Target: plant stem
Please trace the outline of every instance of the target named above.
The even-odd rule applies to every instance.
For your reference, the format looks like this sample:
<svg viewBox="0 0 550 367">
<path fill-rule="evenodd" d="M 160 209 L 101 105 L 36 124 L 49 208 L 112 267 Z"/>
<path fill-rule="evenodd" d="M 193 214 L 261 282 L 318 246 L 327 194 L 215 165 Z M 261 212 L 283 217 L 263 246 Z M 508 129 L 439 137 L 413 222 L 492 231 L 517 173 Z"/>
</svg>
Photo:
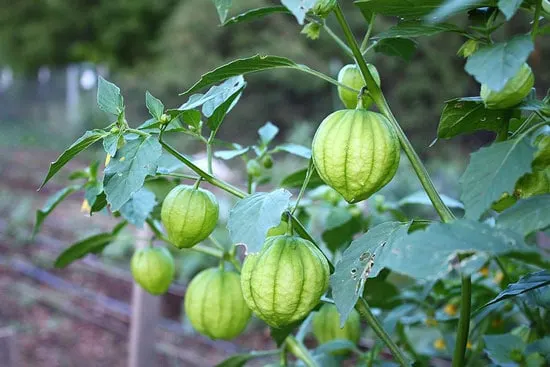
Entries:
<svg viewBox="0 0 550 367">
<path fill-rule="evenodd" d="M 299 359 L 302 360 L 307 367 L 319 367 L 318 363 L 315 361 L 305 346 L 301 342 L 297 341 L 294 336 L 290 335 L 285 340 L 288 350 L 295 356 Z"/>
<path fill-rule="evenodd" d="M 213 159 L 212 142 L 214 138 L 216 132 L 212 131 L 206 144 L 207 158 L 207 165 L 208 173 L 212 175 L 213 173 L 213 167 L 212 163 Z"/>
<path fill-rule="evenodd" d="M 389 106 L 380 88 L 377 84 L 370 72 L 360 50 L 357 42 L 339 4 L 336 5 L 334 12 L 346 37 L 347 42 L 351 49 L 371 95 L 376 104 L 380 110 L 389 120 L 398 136 L 401 146 L 405 152 L 423 187 L 443 222 L 449 222 L 455 219 L 453 214 L 448 207 L 444 204 L 431 179 L 427 171 L 410 142 L 398 123 Z"/>
<path fill-rule="evenodd" d="M 443 202 L 422 162 L 392 112 L 380 88 L 377 84 L 370 72 L 356 40 L 339 4 L 333 9 L 337 19 L 345 35 L 346 40 L 354 55 L 355 59 L 373 99 L 380 110 L 389 120 L 398 136 L 401 145 L 422 185 L 433 205 L 443 222 L 450 222 L 455 219 L 454 215 L 451 211 Z M 462 282 L 464 287 L 462 294 L 464 307 L 461 311 L 460 319 L 459 323 L 464 327 L 456 343 L 455 352 L 455 357 L 462 350 L 462 354 L 459 359 L 463 362 L 467 339 L 470 316 L 471 278 L 465 277 Z M 395 358 L 405 365 L 406 361 L 401 351 L 393 342 L 371 313 L 366 311 L 371 311 L 366 307 L 361 307 L 367 304 L 361 300 L 358 302 L 359 308 L 363 309 L 365 316 L 376 322 L 379 327 L 380 336 L 388 346 L 392 352 Z"/>
<path fill-rule="evenodd" d="M 292 216 L 294 214 L 297 209 L 302 198 L 308 185 L 313 172 L 314 165 L 313 162 L 313 158 L 310 158 L 310 159 L 306 175 L 301 188 L 294 207 L 291 212 Z"/>
<path fill-rule="evenodd" d="M 462 277 L 461 291 L 462 297 L 461 295 L 460 315 L 454 353 L 452 363 L 452 367 L 461 367 L 465 365 L 466 360 L 465 356 L 469 332 L 471 305 L 471 287 L 472 289 L 471 277 Z"/>
<path fill-rule="evenodd" d="M 247 194 L 241 190 L 224 181 L 218 179 L 212 175 L 204 171 L 168 144 L 166 143 L 160 137 L 159 142 L 168 152 L 187 166 L 206 181 L 211 184 L 215 186 L 240 198 L 243 198 L 247 196 Z"/>
<path fill-rule="evenodd" d="M 533 26 L 532 28 L 531 35 L 533 43 L 535 42 L 538 31 L 540 21 L 540 17 L 541 9 L 542 1 L 536 1 L 535 7 L 534 18 Z"/>
<path fill-rule="evenodd" d="M 341 87 L 350 91 L 357 93 L 359 93 L 359 90 L 357 90 L 339 82 L 336 80 L 318 71 L 312 69 L 305 65 L 300 65 L 297 67 L 293 67 L 291 68 L 296 69 L 317 77 L 322 79 L 336 86 Z"/>
<path fill-rule="evenodd" d="M 351 50 L 346 44 L 346 43 L 339 38 L 331 29 L 327 26 L 325 21 L 324 20 L 322 25 L 324 30 L 330 35 L 337 44 L 349 57 L 353 58 L 353 54 Z"/>
<path fill-rule="evenodd" d="M 370 39 L 376 17 L 376 13 L 372 13 L 368 28 L 368 29 L 362 42 L 360 48 L 361 53 L 363 54 L 367 48 L 369 39 Z"/>
<path fill-rule="evenodd" d="M 200 176 L 191 175 L 187 174 L 177 173 L 168 173 L 164 174 L 156 174 L 155 176 L 151 177 L 153 179 L 157 177 L 168 177 L 181 178 L 183 179 L 196 181 Z M 151 179 L 147 178 L 146 177 L 146 181 L 148 181 Z"/>
<path fill-rule="evenodd" d="M 172 155 L 183 163 L 206 181 L 215 186 L 239 198 L 245 198 L 248 194 L 224 181 L 219 179 L 204 171 L 168 144 L 162 140 L 162 135 L 159 138 L 159 143 Z M 299 220 L 295 216 L 291 216 L 295 232 L 299 234 L 303 238 L 308 240 L 317 246 L 315 241 L 307 231 Z M 332 273 L 334 267 L 330 259 L 326 258 Z"/>
<path fill-rule="evenodd" d="M 356 309 L 364 320 L 367 322 L 372 329 L 377 335 L 388 347 L 392 353 L 395 358 L 401 366 L 411 366 L 409 361 L 398 346 L 394 342 L 385 330 L 381 324 L 372 312 L 368 304 L 364 298 L 361 296 L 355 306 Z"/>
</svg>

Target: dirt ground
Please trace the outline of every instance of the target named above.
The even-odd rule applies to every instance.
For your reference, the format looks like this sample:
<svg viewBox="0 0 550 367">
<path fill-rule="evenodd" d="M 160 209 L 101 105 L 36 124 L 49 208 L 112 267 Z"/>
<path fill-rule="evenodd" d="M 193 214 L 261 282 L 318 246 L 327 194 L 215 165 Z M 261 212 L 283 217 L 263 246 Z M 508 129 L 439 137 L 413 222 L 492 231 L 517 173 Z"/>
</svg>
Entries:
<svg viewBox="0 0 550 367">
<path fill-rule="evenodd" d="M 45 367 L 70 366 L 88 367 L 105 366 L 114 367 L 127 365 L 130 304 L 132 287 L 127 265 L 106 264 L 92 255 L 61 270 L 52 268 L 53 260 L 64 247 L 93 230 L 108 230 L 112 225 L 107 218 L 94 217 L 93 220 L 80 213 L 81 196 L 75 195 L 61 205 L 48 217 L 40 234 L 33 242 L 28 240 L 36 209 L 42 206 L 48 195 L 60 188 L 63 181 L 54 181 L 42 191 L 35 192 L 51 161 L 55 159 L 55 152 L 6 152 L 0 150 L 0 330 L 14 330 L 15 347 L 1 348 L 5 340 L 0 339 L 0 366 L 4 366 L 8 357 L 1 355 L 2 351 L 16 354 L 18 359 L 14 366 Z M 181 294 L 171 294 L 163 298 L 163 314 L 156 332 L 156 366 L 213 366 L 232 354 L 257 349 L 270 349 L 274 347 L 264 327 L 253 327 L 246 334 L 231 342 L 212 341 L 195 333 L 180 322 Z M 66 172 L 79 165 L 71 162 Z"/>
</svg>

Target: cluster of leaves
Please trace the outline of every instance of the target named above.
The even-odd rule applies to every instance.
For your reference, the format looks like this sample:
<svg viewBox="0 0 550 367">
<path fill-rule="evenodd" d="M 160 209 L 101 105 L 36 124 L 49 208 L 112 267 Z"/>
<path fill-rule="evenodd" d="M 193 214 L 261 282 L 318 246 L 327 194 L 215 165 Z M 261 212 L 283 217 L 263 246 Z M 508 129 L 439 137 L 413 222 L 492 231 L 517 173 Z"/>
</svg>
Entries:
<svg viewBox="0 0 550 367">
<path fill-rule="evenodd" d="M 357 304 L 367 304 L 380 309 L 385 332 L 398 339 L 410 358 L 426 366 L 432 356 L 447 357 L 454 354 L 459 305 L 472 302 L 474 326 L 468 336 L 472 364 L 489 359 L 497 365 L 543 365 L 549 357 L 549 324 L 550 263 L 547 254 L 537 246 L 535 234 L 550 228 L 550 192 L 541 192 L 532 197 L 520 197 L 516 204 L 497 214 L 490 207 L 504 195 L 513 193 L 518 180 L 530 173 L 537 149 L 534 143 L 537 137 L 547 135 L 549 105 L 547 97 L 539 101 L 535 90 L 521 104 L 505 110 L 489 110 L 479 97 L 457 98 L 445 103 L 438 129 L 438 139 L 446 139 L 480 130 L 498 132 L 496 142 L 473 153 L 461 180 L 461 202 L 443 196 L 443 202 L 462 218 L 444 223 L 423 219 L 410 220 L 403 209 L 405 205 L 431 204 L 426 193 L 416 193 L 392 204 L 378 199 L 367 217 L 361 206 L 348 206 L 337 193 L 323 184 L 312 163 L 310 148 L 289 144 L 270 146 L 279 129 L 270 122 L 258 130 L 259 142 L 250 147 L 218 140 L 216 136 L 227 114 L 240 99 L 246 85 L 243 75 L 274 69 L 290 69 L 332 80 L 314 70 L 283 57 L 258 55 L 233 61 L 205 74 L 184 93 L 188 100 L 178 108 L 167 110 L 161 101 L 147 92 L 145 103 L 152 117 L 136 128 L 130 127 L 125 117 L 124 100 L 117 86 L 100 78 L 98 89 L 98 107 L 114 116 L 114 122 L 105 128 L 87 132 L 64 152 L 50 167 L 43 186 L 71 159 L 94 143 L 101 141 L 109 160 L 100 178 L 97 163 L 70 176 L 82 183 L 69 186 L 54 195 L 37 214 L 36 230 L 55 206 L 73 192 L 84 190 L 89 214 L 108 209 L 122 219 L 113 231 L 87 238 L 71 246 L 57 259 L 56 266 L 64 266 L 89 253 L 100 253 L 127 222 L 142 227 L 146 222 L 160 238 L 164 238 L 155 208 L 163 196 L 147 188 L 147 182 L 160 179 L 202 179 L 240 198 L 230 213 L 227 226 L 232 244 L 244 243 L 252 253 L 260 249 L 270 229 L 279 225 L 281 217 L 294 221 L 296 234 L 316 242 L 329 258 L 337 259 L 331 278 L 332 297 L 343 323 Z M 494 90 L 500 90 L 526 61 L 534 48 L 533 39 L 548 30 L 549 25 L 537 19 L 530 35 L 520 35 L 501 42 L 494 42 L 491 35 L 520 9 L 540 13 L 541 1 L 458 1 L 416 0 L 406 3 L 396 0 L 368 0 L 355 2 L 369 23 L 376 16 L 400 17 L 398 23 L 382 33 L 366 38 L 364 52 L 375 51 L 402 57 L 414 46 L 416 38 L 451 32 L 461 34 L 467 41 L 461 52 L 467 59 L 465 71 Z M 210 168 L 206 172 L 165 142 L 163 137 L 174 133 L 184 133 L 206 144 L 209 158 L 230 159 L 241 158 L 247 167 L 248 191 L 244 192 L 217 178 Z M 231 1 L 214 1 L 223 24 L 235 24 L 282 12 L 293 14 L 299 23 L 325 21 L 309 15 L 315 1 L 282 1 L 283 6 L 255 9 L 226 20 Z M 285 177 L 280 183 L 281 188 L 268 192 L 255 192 L 257 185 L 272 182 L 270 159 L 280 151 L 310 160 L 308 166 Z M 321 345 L 312 355 L 324 365 L 338 364 L 338 359 L 329 352 L 347 348 L 359 354 L 361 359 L 374 361 L 382 349 L 376 347 L 365 353 L 351 344 Z M 295 340 L 289 336 L 297 327 L 302 338 L 308 323 L 303 322 L 271 333 L 278 343 Z M 222 366 L 240 366 L 250 359 L 266 355 L 254 352 L 226 360 Z M 450 17 L 467 13 L 468 27 L 443 22 Z M 463 288 L 457 276 L 472 278 L 471 290 Z M 302 188 L 295 202 L 288 189 Z M 207 93 L 195 93 L 209 86 Z M 294 217 L 282 215 L 291 210 Z M 184 165 L 193 172 L 182 171 Z"/>
</svg>

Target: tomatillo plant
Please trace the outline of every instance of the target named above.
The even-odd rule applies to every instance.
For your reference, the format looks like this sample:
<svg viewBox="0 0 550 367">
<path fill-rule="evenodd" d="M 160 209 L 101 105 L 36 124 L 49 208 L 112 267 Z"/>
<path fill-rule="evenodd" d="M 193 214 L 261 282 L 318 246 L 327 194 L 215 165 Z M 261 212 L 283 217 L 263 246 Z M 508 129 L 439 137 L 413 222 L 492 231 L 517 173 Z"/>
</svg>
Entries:
<svg viewBox="0 0 550 367">
<path fill-rule="evenodd" d="M 62 200 L 75 192 L 84 191 L 83 209 L 90 214 L 101 211 L 113 214 L 114 230 L 82 239 L 60 254 L 54 265 L 61 268 L 88 254 L 102 252 L 128 224 L 147 226 L 164 246 L 137 251 L 131 263 L 134 280 L 154 295 L 166 292 L 174 275 L 173 253 L 192 250 L 218 258 L 220 266 L 199 272 L 191 281 L 184 303 L 187 316 L 195 330 L 211 338 L 231 339 L 242 333 L 252 314 L 269 326 L 278 349 L 239 355 L 239 361 L 277 356 L 284 366 L 290 353 L 307 366 L 337 365 L 345 359 L 379 366 L 385 347 L 399 366 L 431 366 L 433 358 L 445 359 L 454 366 L 500 365 L 545 366 L 548 362 L 550 275 L 548 254 L 538 247 L 537 234 L 550 228 L 550 106 L 545 91 L 536 90 L 537 76 L 528 64 L 537 37 L 548 35 L 548 0 L 476 2 L 417 0 L 356 0 L 354 11 L 366 19 L 360 44 L 337 0 L 286 0 L 279 6 L 251 10 L 221 22 L 226 27 L 280 13 L 295 17 L 311 39 L 325 34 L 341 48 L 343 67 L 336 79 L 284 57 L 263 54 L 235 60 L 206 73 L 181 94 L 183 105 L 170 109 L 147 91 L 145 103 L 152 117 L 136 126 L 126 120 L 124 99 L 118 86 L 100 77 L 97 96 L 99 108 L 113 116 L 105 128 L 88 131 L 52 162 L 42 187 L 72 158 L 95 143 L 102 142 L 107 159 L 102 173 L 98 162 L 70 175 L 72 183 L 52 196 L 37 213 L 34 233 Z M 415 38 L 452 34 L 465 40 L 457 55 L 467 58 L 464 70 L 480 84 L 480 96 L 460 97 L 445 101 L 436 133 L 440 141 L 484 129 L 495 133 L 495 141 L 471 154 L 469 164 L 458 181 L 462 192 L 460 201 L 441 195 L 395 116 L 382 90 L 386 84 L 371 58 L 375 51 L 389 57 L 409 52 L 416 47 Z M 311 147 L 277 142 L 278 127 L 269 121 L 258 130 L 258 141 L 250 146 L 219 141 L 216 137 L 228 113 L 244 94 L 247 74 L 283 68 L 301 72 L 332 84 L 344 104 L 319 122 Z M 424 191 L 391 203 L 378 191 L 399 178 L 398 169 L 406 157 Z M 166 140 L 183 133 L 204 145 L 207 158 L 206 170 Z M 491 35 L 502 28 L 519 10 L 531 17 L 530 32 L 499 40 Z M 243 189 L 221 179 L 212 160 L 240 160 Z M 237 199 L 228 216 L 226 226 L 232 246 L 221 245 L 212 234 L 222 218 L 218 201 L 227 196 Z M 273 175 L 280 153 L 303 159 L 302 169 L 287 174 L 276 188 Z M 417 217 L 412 221 L 403 205 L 431 205 L 441 220 Z M 311 328 L 319 345 L 309 350 L 304 340 Z M 237 244 L 247 247 L 244 262 L 237 256 Z M 166 166 L 164 155 L 170 155 L 181 164 Z M 226 9 L 230 1 L 213 0 L 218 9 Z M 383 17 L 390 26 L 380 29 L 375 22 Z M 231 357 L 220 365 L 235 365 Z M 269 192 L 258 191 L 259 187 L 273 187 Z"/>
</svg>

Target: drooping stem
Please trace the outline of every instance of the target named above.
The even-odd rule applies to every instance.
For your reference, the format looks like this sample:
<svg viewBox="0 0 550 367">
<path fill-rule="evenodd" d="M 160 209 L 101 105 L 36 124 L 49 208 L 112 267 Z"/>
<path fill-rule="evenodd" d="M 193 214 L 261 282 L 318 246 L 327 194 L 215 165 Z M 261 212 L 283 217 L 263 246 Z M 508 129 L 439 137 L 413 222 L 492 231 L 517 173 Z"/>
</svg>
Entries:
<svg viewBox="0 0 550 367">
<path fill-rule="evenodd" d="M 334 12 L 339 23 L 345 35 L 346 40 L 354 55 L 357 64 L 362 74 L 372 98 L 380 110 L 389 120 L 398 136 L 401 145 L 421 183 L 436 210 L 444 222 L 449 222 L 454 220 L 454 215 L 442 200 L 418 155 L 397 121 L 390 108 L 380 88 L 372 76 L 362 55 L 359 46 L 345 17 L 339 4 L 335 8 Z"/>
<path fill-rule="evenodd" d="M 361 53 L 365 52 L 367 48 L 368 44 L 368 42 L 372 34 L 373 29 L 376 17 L 376 13 L 373 12 L 370 19 L 368 29 L 362 42 L 360 48 Z"/>
<path fill-rule="evenodd" d="M 164 148 L 169 153 L 179 160 L 192 170 L 198 175 L 203 178 L 203 180 L 239 198 L 245 198 L 248 194 L 224 181 L 219 179 L 212 175 L 207 173 L 197 166 L 187 158 L 165 142 L 163 141 L 162 136 L 159 138 L 159 142 Z M 301 237 L 308 240 L 314 244 L 317 243 L 310 234 L 309 234 L 302 224 L 295 216 L 291 215 L 294 231 Z M 331 272 L 334 268 L 334 267 L 329 258 L 327 258 Z"/>
<path fill-rule="evenodd" d="M 372 312 L 368 304 L 362 296 L 358 301 L 355 307 L 361 316 L 368 324 L 380 339 L 385 343 L 392 353 L 395 358 L 401 366 L 410 366 L 410 362 L 398 346 L 394 342 L 385 330 L 379 321 Z"/>
<path fill-rule="evenodd" d="M 329 35 L 337 44 L 349 57 L 353 57 L 353 53 L 352 53 L 350 48 L 347 46 L 345 42 L 344 42 L 327 26 L 325 21 L 323 21 L 323 28 Z"/>
<path fill-rule="evenodd" d="M 241 190 L 224 181 L 218 179 L 214 176 L 204 171 L 199 167 L 194 164 L 191 160 L 184 156 L 160 138 L 159 141 L 162 146 L 172 155 L 183 163 L 206 181 L 211 184 L 231 194 L 240 198 L 244 198 L 247 194 Z"/>
<path fill-rule="evenodd" d="M 297 358 L 303 361 L 307 367 L 319 367 L 318 363 L 315 361 L 305 346 L 294 337 L 295 336 L 289 335 L 285 340 L 288 350 Z"/>
<path fill-rule="evenodd" d="M 306 175 L 301 188 L 295 204 L 291 212 L 292 216 L 294 214 L 297 209 L 302 198 L 308 185 L 312 175 L 314 167 L 313 160 L 313 158 L 310 158 L 310 159 L 307 171 L 306 170 Z"/>
</svg>

